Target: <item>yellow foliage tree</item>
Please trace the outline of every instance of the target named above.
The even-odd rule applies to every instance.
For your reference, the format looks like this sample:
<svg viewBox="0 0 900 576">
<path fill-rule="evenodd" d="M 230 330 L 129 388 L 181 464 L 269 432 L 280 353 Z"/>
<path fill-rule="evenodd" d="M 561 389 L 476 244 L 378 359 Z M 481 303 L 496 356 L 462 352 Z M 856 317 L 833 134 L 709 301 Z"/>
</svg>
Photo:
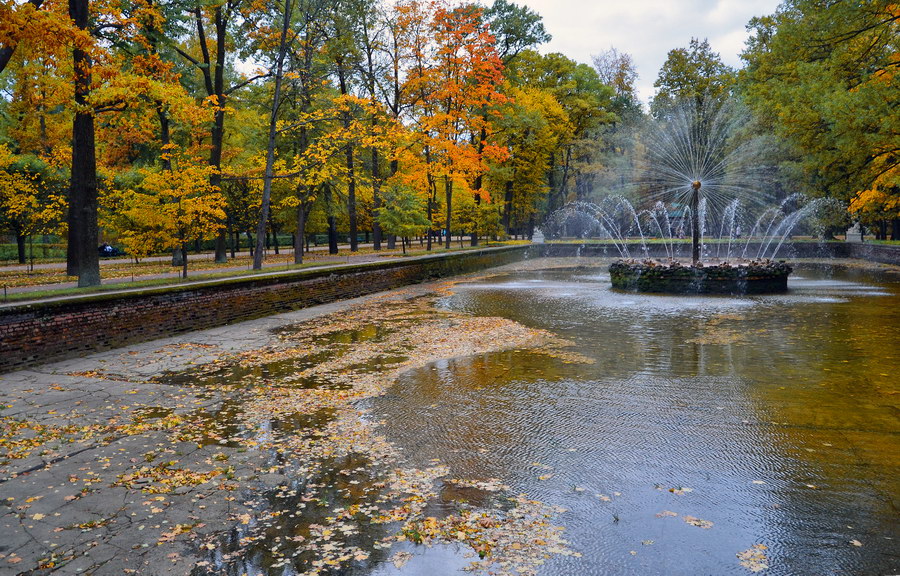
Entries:
<svg viewBox="0 0 900 576">
<path fill-rule="evenodd" d="M 209 183 L 212 167 L 189 158 L 181 158 L 174 162 L 171 170 L 144 169 L 140 171 L 141 180 L 137 185 L 113 194 L 108 200 L 110 207 L 108 224 L 116 227 L 120 232 L 122 241 L 128 251 L 136 258 L 157 252 L 181 247 L 186 255 L 186 246 L 189 242 L 218 234 L 225 216 L 225 199 L 217 187 Z M 187 277 L 188 258 L 183 259 L 182 277 Z"/>
</svg>

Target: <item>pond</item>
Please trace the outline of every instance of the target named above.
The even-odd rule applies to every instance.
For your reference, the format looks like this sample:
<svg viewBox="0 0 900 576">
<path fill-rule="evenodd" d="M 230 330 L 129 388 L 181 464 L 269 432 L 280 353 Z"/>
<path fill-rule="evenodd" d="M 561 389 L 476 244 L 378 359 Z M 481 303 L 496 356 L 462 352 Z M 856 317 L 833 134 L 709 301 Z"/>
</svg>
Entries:
<svg viewBox="0 0 900 576">
<path fill-rule="evenodd" d="M 441 361 L 404 373 L 397 384 L 371 403 L 372 418 L 383 421 L 380 431 L 416 466 L 439 458 L 455 478 L 497 478 L 511 490 L 567 510 L 557 518 L 571 547 L 582 557 L 554 556 L 539 570 L 542 575 L 641 574 L 746 574 L 769 567 L 766 574 L 887 574 L 900 572 L 897 496 L 900 492 L 900 437 L 897 368 L 900 355 L 900 285 L 854 272 L 801 266 L 790 279 L 790 293 L 776 296 L 720 297 L 641 295 L 611 291 L 605 267 L 541 269 L 533 263 L 526 269 L 461 283 L 438 301 L 439 308 L 481 316 L 499 316 L 569 339 L 572 355 L 550 356 L 521 349 Z M 419 547 L 402 570 L 387 563 L 371 568 L 373 574 L 455 574 L 461 565 L 454 550 Z"/>
</svg>

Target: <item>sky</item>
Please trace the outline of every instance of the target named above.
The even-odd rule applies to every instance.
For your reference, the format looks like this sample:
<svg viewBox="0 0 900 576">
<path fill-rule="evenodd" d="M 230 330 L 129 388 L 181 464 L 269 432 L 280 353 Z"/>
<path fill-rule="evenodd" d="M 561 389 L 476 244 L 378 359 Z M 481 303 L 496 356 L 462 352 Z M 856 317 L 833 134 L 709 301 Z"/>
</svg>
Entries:
<svg viewBox="0 0 900 576">
<path fill-rule="evenodd" d="M 516 0 L 516 4 L 525 5 L 541 15 L 546 29 L 554 39 L 538 48 L 542 53 L 559 52 L 576 61 L 591 64 L 591 56 L 612 47 L 633 56 L 639 76 L 637 83 L 638 95 L 647 104 L 654 94 L 653 83 L 657 77 L 669 50 L 688 46 L 691 38 L 708 39 L 713 50 L 719 53 L 723 61 L 733 67 L 741 67 L 739 55 L 748 36 L 745 26 L 753 16 L 772 14 L 781 1 L 774 0 Z"/>
</svg>

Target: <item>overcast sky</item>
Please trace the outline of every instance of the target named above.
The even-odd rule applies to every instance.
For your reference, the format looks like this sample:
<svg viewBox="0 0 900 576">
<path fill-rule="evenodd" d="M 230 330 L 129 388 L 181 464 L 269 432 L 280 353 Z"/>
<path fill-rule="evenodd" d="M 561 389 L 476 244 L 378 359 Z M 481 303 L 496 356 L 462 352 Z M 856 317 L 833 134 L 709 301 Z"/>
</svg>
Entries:
<svg viewBox="0 0 900 576">
<path fill-rule="evenodd" d="M 576 61 L 591 64 L 591 56 L 612 46 L 633 56 L 639 76 L 637 84 L 640 97 L 646 104 L 654 93 L 653 84 L 670 49 L 687 47 L 691 38 L 708 39 L 713 50 L 719 53 L 725 63 L 734 67 L 740 67 L 739 55 L 747 37 L 745 26 L 752 17 L 773 13 L 780 2 L 775 0 L 517 0 L 515 3 L 527 5 L 542 16 L 546 29 L 554 37 L 551 42 L 540 47 L 541 53 L 560 52 Z"/>
</svg>

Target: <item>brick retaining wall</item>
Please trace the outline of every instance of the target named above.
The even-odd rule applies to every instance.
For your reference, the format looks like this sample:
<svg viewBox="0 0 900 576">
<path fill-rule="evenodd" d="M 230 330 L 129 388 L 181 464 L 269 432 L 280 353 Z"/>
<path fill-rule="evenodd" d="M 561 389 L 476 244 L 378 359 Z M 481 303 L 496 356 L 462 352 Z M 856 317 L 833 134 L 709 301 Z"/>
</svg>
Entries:
<svg viewBox="0 0 900 576">
<path fill-rule="evenodd" d="M 402 286 L 506 264 L 525 258 L 528 246 L 512 246 L 375 263 L 281 273 L 119 293 L 102 293 L 0 308 L 0 373 L 50 361 L 74 357 L 192 331 L 205 329 L 316 305 L 365 295 Z"/>
</svg>

